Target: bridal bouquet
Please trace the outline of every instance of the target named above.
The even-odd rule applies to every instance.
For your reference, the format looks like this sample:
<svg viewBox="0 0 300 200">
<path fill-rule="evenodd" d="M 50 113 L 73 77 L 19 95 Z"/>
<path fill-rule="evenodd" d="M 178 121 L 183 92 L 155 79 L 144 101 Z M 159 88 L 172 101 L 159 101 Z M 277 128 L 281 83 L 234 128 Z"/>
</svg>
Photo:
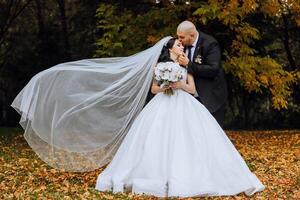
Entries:
<svg viewBox="0 0 300 200">
<path fill-rule="evenodd" d="M 158 63 L 155 69 L 154 76 L 155 80 L 159 83 L 158 84 L 161 88 L 165 86 L 169 86 L 170 84 L 170 83 L 179 81 L 182 79 L 185 72 L 185 69 L 181 67 L 178 63 L 170 62 L 161 62 L 159 63 Z M 172 95 L 173 93 L 173 92 L 172 88 L 169 88 L 164 91 L 165 94 Z"/>
</svg>

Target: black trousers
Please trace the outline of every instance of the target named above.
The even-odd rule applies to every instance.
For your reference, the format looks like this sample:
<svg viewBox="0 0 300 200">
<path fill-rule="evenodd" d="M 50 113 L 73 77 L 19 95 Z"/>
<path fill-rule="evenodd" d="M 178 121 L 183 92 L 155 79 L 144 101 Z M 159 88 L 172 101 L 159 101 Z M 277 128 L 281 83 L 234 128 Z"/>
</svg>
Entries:
<svg viewBox="0 0 300 200">
<path fill-rule="evenodd" d="M 223 104 L 219 109 L 212 113 L 211 113 L 217 121 L 222 128 L 224 124 L 225 106 L 227 104 Z M 201 98 L 196 97 L 196 99 L 204 105 L 200 99 Z"/>
<path fill-rule="evenodd" d="M 212 114 L 222 128 L 224 124 L 224 122 L 225 108 L 225 104 L 223 105 L 216 111 L 212 113 Z"/>
</svg>

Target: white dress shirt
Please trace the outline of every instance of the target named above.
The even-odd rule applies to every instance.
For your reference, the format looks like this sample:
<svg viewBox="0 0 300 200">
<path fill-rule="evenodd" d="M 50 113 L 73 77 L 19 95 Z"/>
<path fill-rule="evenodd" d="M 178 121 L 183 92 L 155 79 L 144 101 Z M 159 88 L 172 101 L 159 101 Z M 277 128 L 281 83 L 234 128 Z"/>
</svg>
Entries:
<svg viewBox="0 0 300 200">
<path fill-rule="evenodd" d="M 191 52 L 191 58 L 193 59 L 194 54 L 198 39 L 199 39 L 199 34 L 197 30 L 197 33 L 196 31 L 197 35 L 195 40 L 192 45 Z M 186 54 L 187 56 L 188 54 L 188 50 L 187 48 L 185 52 Z"/>
<path fill-rule="evenodd" d="M 196 46 L 197 42 L 199 38 L 199 34 L 197 30 L 197 35 L 195 40 L 192 45 L 191 52 L 191 59 L 193 59 Z M 194 97 L 198 97 L 199 96 L 197 92 L 197 90 L 194 95 Z M 187 56 L 188 54 L 188 50 L 187 48 L 185 52 L 186 54 Z"/>
</svg>

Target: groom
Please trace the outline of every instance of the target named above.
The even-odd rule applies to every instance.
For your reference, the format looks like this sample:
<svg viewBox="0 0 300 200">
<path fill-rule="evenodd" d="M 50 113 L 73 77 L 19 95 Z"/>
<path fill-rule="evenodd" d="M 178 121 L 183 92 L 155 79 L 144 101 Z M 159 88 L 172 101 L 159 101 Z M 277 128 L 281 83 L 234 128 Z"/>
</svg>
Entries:
<svg viewBox="0 0 300 200">
<path fill-rule="evenodd" d="M 202 32 L 197 30 L 195 26 L 192 22 L 188 21 L 184 21 L 178 25 L 177 30 L 177 34 L 178 38 L 185 47 L 185 55 L 179 56 L 179 63 L 187 68 L 188 72 L 194 76 L 196 88 L 196 92 L 195 97 L 199 101 L 208 109 L 222 127 L 224 120 L 224 114 L 225 106 L 227 98 L 227 88 L 223 70 L 221 66 L 221 55 L 220 48 L 217 41 L 213 37 Z"/>
</svg>

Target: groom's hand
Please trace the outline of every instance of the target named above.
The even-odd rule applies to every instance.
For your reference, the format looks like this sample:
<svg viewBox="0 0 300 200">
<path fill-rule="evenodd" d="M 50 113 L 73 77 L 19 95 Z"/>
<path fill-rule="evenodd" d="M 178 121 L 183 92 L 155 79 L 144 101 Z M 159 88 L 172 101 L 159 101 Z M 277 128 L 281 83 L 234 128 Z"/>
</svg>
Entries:
<svg viewBox="0 0 300 200">
<path fill-rule="evenodd" d="M 185 67 L 187 67 L 189 62 L 189 61 L 188 57 L 184 54 L 182 55 L 180 55 L 178 59 L 179 64 Z"/>
</svg>

